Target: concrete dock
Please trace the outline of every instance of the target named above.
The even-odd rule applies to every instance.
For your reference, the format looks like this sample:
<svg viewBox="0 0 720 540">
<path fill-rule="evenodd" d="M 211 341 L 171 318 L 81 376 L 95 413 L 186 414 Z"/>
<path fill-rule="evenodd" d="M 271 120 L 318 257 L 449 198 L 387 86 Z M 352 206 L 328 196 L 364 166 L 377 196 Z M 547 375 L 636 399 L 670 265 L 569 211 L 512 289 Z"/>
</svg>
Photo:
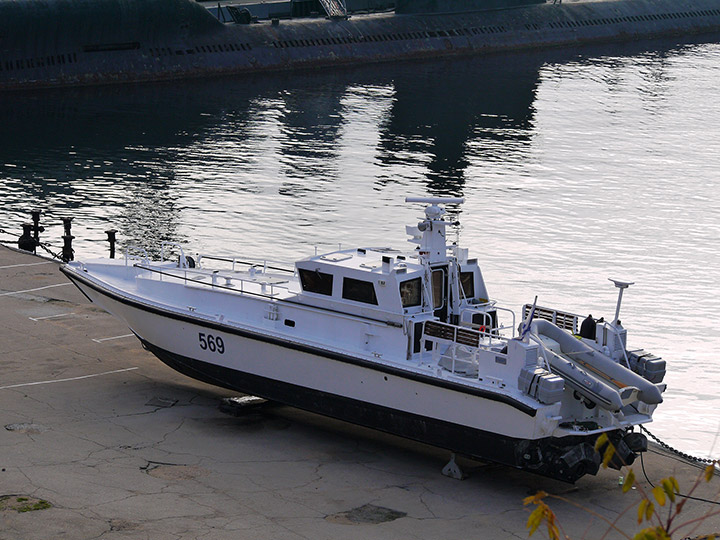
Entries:
<svg viewBox="0 0 720 540">
<path fill-rule="evenodd" d="M 612 521 L 629 508 L 617 521 L 630 537 L 639 530 L 636 519 L 639 489 L 623 495 L 618 484 L 619 471 L 603 470 L 595 477 L 585 477 L 573 486 L 504 467 L 470 461 L 460 461 L 469 478 L 458 482 L 439 473 L 450 457 L 446 451 L 286 407 L 265 406 L 231 415 L 218 407 L 231 392 L 194 381 L 169 369 L 145 350 L 122 324 L 90 303 L 58 271 L 58 263 L 0 246 L 0 539 L 234 539 L 311 540 L 527 538 L 526 522 L 530 511 L 521 501 L 540 489 L 560 496 L 595 513 L 589 513 L 559 500 L 549 500 L 567 537 L 600 539 L 609 527 L 598 515 Z M 690 489 L 701 470 L 654 446 L 643 461 L 651 482 L 674 474 L 683 492 Z M 720 516 L 714 515 L 672 537 L 695 539 L 720 532 Z M 676 523 L 720 511 L 718 504 L 689 500 Z M 720 483 L 715 479 L 709 484 L 702 483 L 692 495 L 717 502 Z M 634 468 L 639 487 L 651 491 L 638 461 Z M 532 538 L 547 538 L 542 527 Z M 621 538 L 621 534 L 610 532 L 604 538 Z"/>
</svg>

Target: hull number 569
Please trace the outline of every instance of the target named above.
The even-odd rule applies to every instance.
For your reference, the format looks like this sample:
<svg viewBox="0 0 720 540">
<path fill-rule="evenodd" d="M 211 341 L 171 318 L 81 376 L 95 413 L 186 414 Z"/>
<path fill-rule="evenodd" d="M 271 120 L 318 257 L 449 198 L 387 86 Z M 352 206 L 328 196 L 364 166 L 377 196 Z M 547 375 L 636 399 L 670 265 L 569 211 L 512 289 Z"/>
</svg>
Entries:
<svg viewBox="0 0 720 540">
<path fill-rule="evenodd" d="M 216 352 L 219 354 L 224 354 L 225 348 L 223 339 L 219 336 L 214 336 L 210 334 L 199 333 L 199 345 L 202 350 L 208 350 L 212 352 Z"/>
</svg>

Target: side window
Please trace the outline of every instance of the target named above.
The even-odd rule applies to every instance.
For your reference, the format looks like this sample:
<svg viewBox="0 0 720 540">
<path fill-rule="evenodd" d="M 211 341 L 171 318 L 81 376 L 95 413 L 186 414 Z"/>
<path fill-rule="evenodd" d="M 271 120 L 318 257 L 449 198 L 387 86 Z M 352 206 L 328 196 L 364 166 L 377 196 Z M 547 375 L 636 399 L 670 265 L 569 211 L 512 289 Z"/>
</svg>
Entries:
<svg viewBox="0 0 720 540">
<path fill-rule="evenodd" d="M 375 305 L 378 305 L 378 303 L 373 283 L 346 277 L 343 280 L 342 298 Z"/>
<path fill-rule="evenodd" d="M 432 272 L 432 281 L 433 303 L 433 308 L 438 309 L 443 307 L 445 303 L 445 269 L 439 269 Z"/>
<path fill-rule="evenodd" d="M 474 285 L 474 272 L 470 271 L 465 272 L 460 272 L 461 294 L 463 298 L 475 298 Z"/>
<path fill-rule="evenodd" d="M 305 269 L 300 269 L 299 272 L 302 287 L 304 291 L 326 295 L 332 295 L 333 275 L 317 271 L 313 271 Z"/>
<path fill-rule="evenodd" d="M 399 289 L 403 308 L 418 306 L 421 304 L 421 277 L 409 280 L 399 283 Z"/>
</svg>

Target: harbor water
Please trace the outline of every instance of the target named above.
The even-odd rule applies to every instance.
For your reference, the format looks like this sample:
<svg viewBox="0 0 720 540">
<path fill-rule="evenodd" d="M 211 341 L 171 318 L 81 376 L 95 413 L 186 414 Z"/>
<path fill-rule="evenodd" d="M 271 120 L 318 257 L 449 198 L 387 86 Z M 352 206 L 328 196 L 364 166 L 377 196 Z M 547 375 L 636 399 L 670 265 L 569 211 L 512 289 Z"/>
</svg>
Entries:
<svg viewBox="0 0 720 540">
<path fill-rule="evenodd" d="M 19 234 L 31 208 L 43 209 L 44 239 L 59 250 L 63 216 L 73 216 L 76 259 L 107 255 L 105 229 L 118 229 L 119 250 L 133 244 L 157 252 L 160 241 L 178 242 L 192 250 L 289 261 L 326 249 L 385 245 L 408 247 L 404 226 L 417 223 L 422 205 L 403 203 L 405 195 L 463 196 L 467 201 L 452 212 L 462 222 L 456 236 L 479 260 L 491 294 L 502 306 L 517 309 L 538 295 L 538 304 L 610 319 L 614 314 L 617 292 L 608 277 L 636 282 L 624 295 L 621 317 L 630 342 L 668 360 L 667 391 L 650 430 L 669 444 L 699 456 L 720 457 L 720 333 L 720 246 L 720 198 L 717 189 L 720 166 L 720 36 L 693 42 L 661 41 L 533 53 L 383 65 L 312 72 L 135 86 L 74 89 L 3 95 L 0 101 L 0 229 Z"/>
</svg>

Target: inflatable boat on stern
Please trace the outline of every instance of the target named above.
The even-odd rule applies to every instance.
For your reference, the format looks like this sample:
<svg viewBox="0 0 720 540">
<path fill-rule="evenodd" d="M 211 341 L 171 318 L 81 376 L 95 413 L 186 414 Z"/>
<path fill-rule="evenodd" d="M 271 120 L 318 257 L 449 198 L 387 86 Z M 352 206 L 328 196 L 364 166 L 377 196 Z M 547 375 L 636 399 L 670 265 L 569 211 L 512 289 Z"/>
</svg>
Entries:
<svg viewBox="0 0 720 540">
<path fill-rule="evenodd" d="M 624 406 L 638 400 L 648 404 L 658 404 L 662 402 L 661 392 L 658 386 L 623 366 L 616 361 L 548 321 L 535 319 L 532 323 L 532 332 L 542 344 L 552 371 L 562 376 L 571 387 L 593 403 L 612 411 L 619 411 Z"/>
</svg>

